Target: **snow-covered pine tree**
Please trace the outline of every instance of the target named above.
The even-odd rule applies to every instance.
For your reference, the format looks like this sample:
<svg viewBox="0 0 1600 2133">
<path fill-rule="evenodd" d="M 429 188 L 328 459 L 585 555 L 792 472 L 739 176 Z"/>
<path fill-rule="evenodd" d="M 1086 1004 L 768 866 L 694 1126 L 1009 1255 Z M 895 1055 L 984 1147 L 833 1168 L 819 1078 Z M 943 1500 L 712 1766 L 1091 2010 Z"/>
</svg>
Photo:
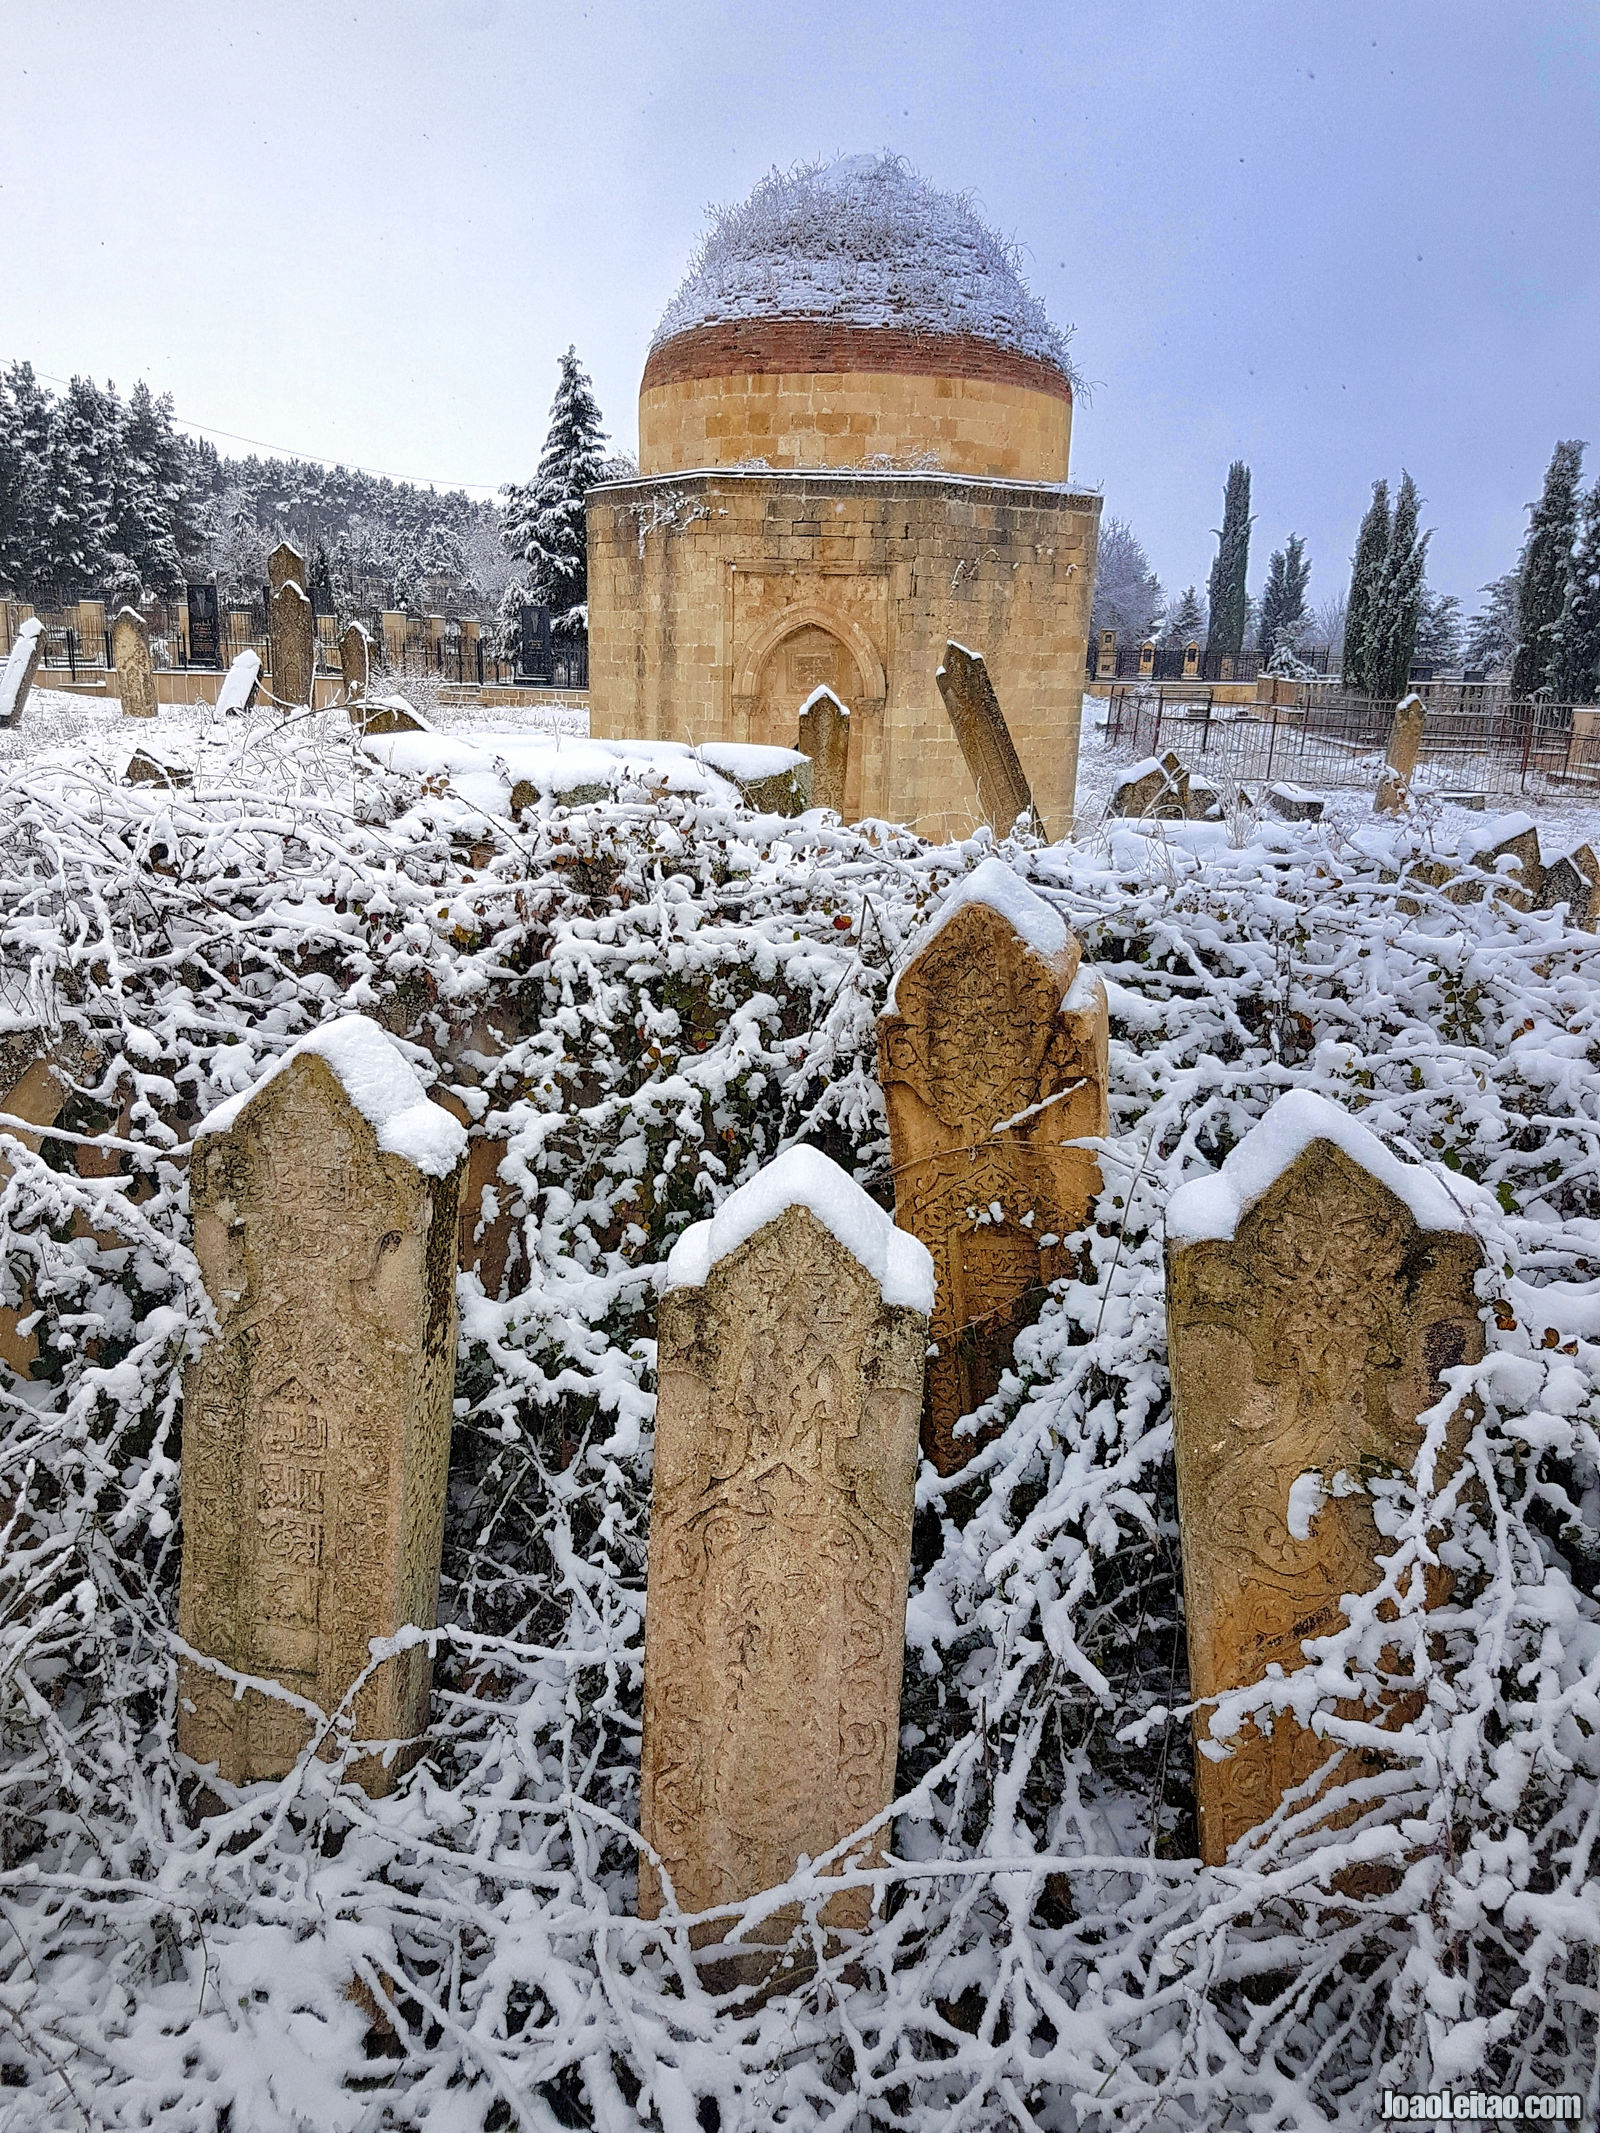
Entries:
<svg viewBox="0 0 1600 2133">
<path fill-rule="evenodd" d="M 49 440 L 51 399 L 27 362 L 14 363 L 0 381 L 0 581 L 22 595 L 32 589 L 36 556 L 44 517 L 44 472 Z"/>
<path fill-rule="evenodd" d="M 44 468 L 44 506 L 32 561 L 37 594 L 46 603 L 73 599 L 95 591 L 113 572 L 111 537 L 112 470 L 120 447 L 122 411 L 114 392 L 104 391 L 87 378 L 74 377 L 63 397 L 52 405 Z"/>
<path fill-rule="evenodd" d="M 572 347 L 560 358 L 560 374 L 548 434 L 537 472 L 530 484 L 507 488 L 506 546 L 523 570 L 536 601 L 551 607 L 553 626 L 562 633 L 576 634 L 586 630 L 587 560 L 584 498 L 606 475 L 605 433 L 590 381 Z"/>
<path fill-rule="evenodd" d="M 1372 499 L 1362 520 L 1353 559 L 1343 638 L 1342 675 L 1345 688 L 1371 694 L 1370 653 L 1375 598 L 1389 548 L 1392 530 L 1387 481 L 1381 478 L 1373 483 Z"/>
<path fill-rule="evenodd" d="M 173 430 L 171 395 L 154 396 L 143 381 L 137 382 L 130 394 L 111 482 L 111 546 L 127 557 L 146 588 L 168 595 L 182 588 L 185 558 L 194 554 L 200 540 L 194 509 L 190 457 L 185 441 Z"/>
<path fill-rule="evenodd" d="M 1246 585 L 1250 531 L 1250 470 L 1242 460 L 1231 463 L 1226 482 L 1223 522 L 1218 534 L 1219 548 L 1211 570 L 1208 589 L 1209 625 L 1206 650 L 1208 659 L 1213 655 L 1236 657 L 1242 651 L 1248 618 Z"/>
<path fill-rule="evenodd" d="M 1517 601 L 1518 573 L 1514 570 L 1480 587 L 1485 602 L 1468 622 L 1462 658 L 1466 667 L 1490 675 L 1509 671 L 1517 640 Z"/>
<path fill-rule="evenodd" d="M 1413 657 L 1437 668 L 1453 667 L 1460 662 L 1462 627 L 1460 614 L 1461 602 L 1457 596 L 1440 592 L 1423 592 L 1416 640 Z"/>
<path fill-rule="evenodd" d="M 1527 698 L 1550 686 L 1557 628 L 1566 599 L 1576 521 L 1578 484 L 1584 445 L 1580 440 L 1558 441 L 1547 469 L 1542 496 L 1531 508 L 1529 531 L 1518 569 L 1518 636 L 1511 669 L 1511 684 L 1514 695 Z"/>
<path fill-rule="evenodd" d="M 1556 701 L 1592 705 L 1600 694 L 1600 480 L 1582 499 L 1566 600 L 1558 623 L 1550 679 Z"/>
<path fill-rule="evenodd" d="M 1431 534 L 1418 532 L 1420 499 L 1411 476 L 1403 471 L 1396 499 L 1387 553 L 1374 595 L 1369 631 L 1367 658 L 1368 694 L 1381 700 L 1398 700 L 1406 694 L 1424 598 L 1426 553 Z"/>
<path fill-rule="evenodd" d="M 1264 657 L 1273 662 L 1281 653 L 1294 655 L 1306 624 L 1306 593 L 1311 570 L 1302 537 L 1290 533 L 1283 548 L 1272 553 L 1260 607 L 1257 642 Z"/>
<path fill-rule="evenodd" d="M 1163 627 L 1162 641 L 1164 646 L 1179 649 L 1191 642 L 1200 642 L 1205 626 L 1205 606 L 1197 587 L 1191 586 L 1183 591 L 1168 609 Z"/>
</svg>

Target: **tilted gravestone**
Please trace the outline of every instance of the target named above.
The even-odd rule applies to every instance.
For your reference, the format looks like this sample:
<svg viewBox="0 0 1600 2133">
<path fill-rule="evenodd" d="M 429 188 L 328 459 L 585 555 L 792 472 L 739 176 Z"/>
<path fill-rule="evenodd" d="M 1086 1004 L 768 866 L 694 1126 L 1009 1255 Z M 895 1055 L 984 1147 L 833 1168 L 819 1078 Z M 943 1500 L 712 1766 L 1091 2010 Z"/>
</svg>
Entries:
<svg viewBox="0 0 1600 2133">
<path fill-rule="evenodd" d="M 253 648 L 246 648 L 232 660 L 220 688 L 215 709 L 218 717 L 241 715 L 249 710 L 254 700 L 261 678 L 261 657 Z"/>
<path fill-rule="evenodd" d="M 789 1880 L 803 1852 L 815 1860 L 885 1808 L 893 1794 L 924 1346 L 933 1281 L 928 1255 L 825 1156 L 800 1147 L 786 1152 L 681 1239 L 670 1257 L 658 1325 L 659 1384 L 647 1592 L 643 1736 L 642 1836 L 664 1862 L 680 1910 L 696 1911 L 754 1896 Z M 824 1923 L 859 1928 L 870 1916 L 870 1891 L 857 1888 L 828 1900 Z M 656 1867 L 640 1858 L 639 1914 L 659 1916 L 665 1897 Z M 757 1928 L 762 1943 L 787 1939 L 795 1907 L 787 1906 Z M 724 1920 L 693 1930 L 699 1946 L 724 1937 Z M 848 1863 L 871 1864 L 878 1845 L 866 1839 Z"/>
<path fill-rule="evenodd" d="M 1600 925 L 1600 859 L 1589 844 L 1582 842 L 1569 853 L 1558 855 L 1542 868 L 1537 907 L 1544 910 L 1566 905 L 1571 926 L 1594 933 Z"/>
<path fill-rule="evenodd" d="M 124 607 L 115 616 L 112 631 L 112 656 L 117 675 L 121 713 L 126 716 L 152 718 L 157 715 L 157 699 L 148 628 L 142 617 L 132 608 Z"/>
<path fill-rule="evenodd" d="M 1430 1172 L 1400 1162 L 1345 1111 L 1305 1090 L 1281 1098 L 1215 1174 L 1174 1193 L 1167 1215 L 1167 1314 L 1191 1695 L 1198 1701 L 1260 1683 L 1274 1663 L 1288 1673 L 1305 1664 L 1303 1642 L 1342 1626 L 1341 1597 L 1374 1587 L 1381 1543 L 1366 1485 L 1376 1475 L 1409 1468 L 1422 1441 L 1416 1418 L 1440 1396 L 1439 1372 L 1481 1358 L 1485 1344 L 1473 1285 L 1483 1259 L 1457 1201 Z M 1332 1754 L 1328 1741 L 1281 1713 L 1267 1733 L 1248 1720 L 1221 1761 L 1207 1754 L 1208 1715 L 1197 1714 L 1195 1770 L 1202 1859 L 1219 1865 L 1238 1839 L 1273 1813 L 1287 1789 L 1307 1783 Z M 1464 1407 L 1453 1420 L 1440 1476 L 1454 1463 L 1471 1420 Z M 1362 1760 L 1347 1752 L 1329 1783 L 1360 1776 Z"/>
<path fill-rule="evenodd" d="M 1408 696 L 1395 707 L 1385 763 L 1375 802 L 1375 812 L 1402 814 L 1409 803 L 1411 782 L 1414 776 L 1424 734 L 1425 707 L 1422 699 L 1414 694 Z"/>
<path fill-rule="evenodd" d="M 466 1131 L 427 1097 L 403 1053 L 376 1024 L 354 1015 L 324 1026 L 203 1123 L 193 1143 L 191 1186 L 196 1253 L 220 1329 L 185 1371 L 180 1636 L 197 1653 L 332 1713 L 370 1661 L 369 1640 L 434 1624 L 455 1371 L 457 1203 Z M 235 1698 L 233 1680 L 186 1656 L 180 1667 L 179 1749 L 234 1784 L 286 1773 L 312 1736 L 304 1709 L 253 1687 Z M 420 1644 L 384 1660 L 353 1702 L 355 1738 L 401 1744 L 391 1759 L 364 1754 L 350 1772 L 371 1793 L 387 1790 L 418 1749 L 425 1724 L 431 1665 Z"/>
<path fill-rule="evenodd" d="M 983 818 L 1001 835 L 1009 834 L 1020 815 L 1031 812 L 1039 834 L 1045 835 L 1043 822 L 1034 811 L 1031 792 L 981 655 L 951 641 L 935 677 L 973 782 Z"/>
<path fill-rule="evenodd" d="M 44 626 L 33 616 L 21 624 L 0 676 L 0 726 L 16 727 L 19 723 L 44 650 Z"/>
<path fill-rule="evenodd" d="M 366 695 L 370 677 L 371 639 L 365 627 L 358 622 L 351 621 L 340 636 L 340 654 L 343 685 L 347 697 L 353 702 Z"/>
<path fill-rule="evenodd" d="M 811 805 L 834 810 L 843 816 L 846 806 L 846 788 L 850 735 L 850 712 L 833 691 L 823 684 L 814 690 L 801 707 L 798 715 L 796 748 L 812 763 Z"/>
<path fill-rule="evenodd" d="M 1102 1183 L 1096 1155 L 1070 1143 L 1106 1131 L 1108 1024 L 1104 986 L 1080 960 L 1079 944 L 1056 912 L 997 858 L 983 861 L 948 899 L 931 935 L 897 977 L 878 1029 L 879 1070 L 889 1118 L 897 1222 L 922 1240 L 934 1257 L 937 1283 L 923 1429 L 924 1448 L 942 1473 L 954 1472 L 971 1458 L 980 1440 L 955 1428 L 997 1389 L 1019 1331 L 1037 1316 L 1047 1283 L 1068 1269 L 1058 1241 L 1083 1226 Z"/>
</svg>

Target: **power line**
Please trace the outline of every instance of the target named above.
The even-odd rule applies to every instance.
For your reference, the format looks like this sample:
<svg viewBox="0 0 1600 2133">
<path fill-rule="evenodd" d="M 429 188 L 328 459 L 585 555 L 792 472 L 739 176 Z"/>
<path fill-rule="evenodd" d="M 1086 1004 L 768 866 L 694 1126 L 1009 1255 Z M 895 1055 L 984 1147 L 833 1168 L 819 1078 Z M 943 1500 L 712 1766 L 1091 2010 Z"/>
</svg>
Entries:
<svg viewBox="0 0 1600 2133">
<path fill-rule="evenodd" d="M 341 468 L 407 484 L 417 488 L 476 491 L 492 497 L 499 493 L 499 486 L 463 481 L 434 481 L 365 466 L 275 444 L 234 433 L 183 416 L 174 411 L 173 419 L 180 427 L 206 435 L 246 444 L 281 457 L 301 460 L 333 469 Z M 71 381 L 38 371 L 39 379 L 69 389 Z"/>
</svg>

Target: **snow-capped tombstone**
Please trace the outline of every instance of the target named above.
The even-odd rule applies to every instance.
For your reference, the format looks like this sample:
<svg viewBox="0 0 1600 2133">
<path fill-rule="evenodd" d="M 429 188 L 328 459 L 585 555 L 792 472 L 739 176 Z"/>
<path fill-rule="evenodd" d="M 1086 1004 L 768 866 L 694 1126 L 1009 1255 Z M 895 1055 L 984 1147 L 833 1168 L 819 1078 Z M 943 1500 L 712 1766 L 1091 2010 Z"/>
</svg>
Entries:
<svg viewBox="0 0 1600 2133">
<path fill-rule="evenodd" d="M 1503 885 L 1497 893 L 1518 910 L 1533 909 L 1542 898 L 1545 875 L 1538 828 L 1526 814 L 1500 818 L 1484 832 L 1478 832 L 1464 846 L 1476 869 L 1495 876 Z"/>
<path fill-rule="evenodd" d="M 1141 678 L 1153 676 L 1157 646 L 1154 639 L 1150 638 L 1144 641 L 1140 648 L 1139 663 L 1139 674 Z"/>
<path fill-rule="evenodd" d="M 124 716 L 154 718 L 157 714 L 157 699 L 148 628 L 143 618 L 131 607 L 123 607 L 115 616 L 112 629 L 112 657 L 117 676 L 121 711 Z"/>
<path fill-rule="evenodd" d="M 923 1447 L 943 1474 L 966 1465 L 982 1440 L 955 1427 L 997 1389 L 1019 1331 L 1036 1317 L 1047 1283 L 1067 1270 L 1059 1240 L 1083 1226 L 1102 1183 L 1096 1156 L 1070 1142 L 1106 1131 L 1108 1023 L 1105 990 L 1058 913 L 997 859 L 987 859 L 952 893 L 920 949 L 897 976 L 878 1028 L 879 1071 L 888 1113 L 898 1223 L 924 1242 L 935 1260 L 937 1286 L 923 1425 Z"/>
<path fill-rule="evenodd" d="M 735 786 L 745 804 L 754 810 L 794 818 L 814 804 L 814 764 L 800 751 L 774 747 L 724 743 L 703 744 L 697 752 L 703 763 Z"/>
<path fill-rule="evenodd" d="M 1099 633 L 1096 670 L 1096 678 L 1116 677 L 1116 632 L 1107 628 Z"/>
<path fill-rule="evenodd" d="M 286 1773 L 313 1735 L 305 1703 L 332 1714 L 370 1661 L 369 1640 L 434 1623 L 454 1387 L 458 1197 L 466 1130 L 428 1097 L 400 1049 L 375 1023 L 353 1015 L 323 1026 L 202 1123 L 193 1144 L 191 1183 L 196 1256 L 221 1329 L 185 1371 L 182 1494 L 184 1541 L 179 1617 L 184 1643 L 227 1669 L 279 1683 L 298 1703 L 252 1687 L 235 1699 L 232 1679 L 191 1658 L 181 1662 L 179 1748 L 233 1784 Z M 421 1746 L 431 1671 L 426 1647 L 418 1643 L 381 1662 L 353 1701 L 354 1737 L 398 1746 L 358 1757 L 349 1774 L 372 1794 L 388 1790 Z"/>
<path fill-rule="evenodd" d="M 1111 815 L 1133 818 L 1186 819 L 1190 812 L 1190 775 L 1174 751 L 1161 758 L 1146 758 L 1122 773 L 1115 784 L 1109 806 Z"/>
<path fill-rule="evenodd" d="M 1424 734 L 1425 706 L 1420 696 L 1411 693 L 1397 705 L 1394 712 L 1383 772 L 1379 784 L 1375 805 L 1376 813 L 1402 814 L 1409 803 L 1411 782 L 1414 775 Z"/>
<path fill-rule="evenodd" d="M 844 813 L 846 802 L 846 784 L 850 736 L 850 711 L 830 688 L 820 684 L 799 708 L 796 749 L 812 763 L 811 805 Z"/>
<path fill-rule="evenodd" d="M 44 647 L 43 625 L 33 616 L 21 623 L 0 676 L 0 726 L 13 727 L 18 726 L 42 656 Z"/>
<path fill-rule="evenodd" d="M 1032 795 L 982 657 L 950 640 L 935 678 L 976 791 L 981 815 L 999 835 L 1009 834 L 1021 814 L 1031 813 L 1040 836 L 1045 834 L 1043 823 L 1034 811 Z"/>
<path fill-rule="evenodd" d="M 1261 1682 L 1273 1664 L 1290 1673 L 1305 1664 L 1304 1642 L 1342 1626 L 1341 1596 L 1373 1588 L 1381 1543 L 1366 1485 L 1373 1476 L 1409 1468 L 1422 1441 L 1416 1418 L 1440 1397 L 1442 1370 L 1481 1359 L 1485 1344 L 1473 1285 L 1483 1259 L 1458 1202 L 1430 1172 L 1401 1162 L 1343 1109 L 1305 1090 L 1284 1095 L 1214 1174 L 1174 1193 L 1167 1215 L 1167 1313 L 1191 1693 L 1198 1701 Z M 1267 1733 L 1248 1720 L 1223 1760 L 1210 1756 L 1203 1714 L 1197 1718 L 1195 1769 L 1202 1858 L 1212 1865 L 1330 1759 L 1328 1742 L 1283 1713 Z M 1437 1473 L 1442 1480 L 1458 1456 L 1471 1417 L 1464 1406 L 1455 1416 Z M 1329 1782 L 1347 1782 L 1362 1772 L 1348 1755 Z"/>
<path fill-rule="evenodd" d="M 233 659 L 222 682 L 215 708 L 217 717 L 241 715 L 248 711 L 255 697 L 262 671 L 260 654 L 248 646 Z"/>
<path fill-rule="evenodd" d="M 350 717 L 363 734 L 375 736 L 414 732 L 425 733 L 432 730 L 426 721 L 404 697 L 397 693 L 378 697 L 364 697 L 351 704 Z"/>
<path fill-rule="evenodd" d="M 270 598 L 270 662 L 272 674 L 272 693 L 279 703 L 288 706 L 310 705 L 315 668 L 316 650 L 315 624 L 311 601 L 302 584 L 288 576 Z"/>
<path fill-rule="evenodd" d="M 134 752 L 123 772 L 124 782 L 131 784 L 154 784 L 174 789 L 193 785 L 194 775 L 192 768 L 154 750 L 141 747 Z"/>
<path fill-rule="evenodd" d="M 1552 910 L 1561 904 L 1567 907 L 1569 923 L 1579 929 L 1594 933 L 1600 925 L 1600 859 L 1589 844 L 1583 843 L 1569 853 L 1557 856 L 1544 869 L 1536 907 Z"/>
<path fill-rule="evenodd" d="M 352 703 L 365 695 L 369 685 L 371 654 L 371 639 L 363 624 L 353 621 L 346 625 L 339 642 L 342 677 L 345 694 Z"/>
<path fill-rule="evenodd" d="M 269 598 L 280 592 L 284 584 L 293 581 L 305 589 L 307 584 L 306 558 L 296 545 L 286 539 L 276 544 L 269 554 L 267 560 Z"/>
<path fill-rule="evenodd" d="M 1198 642 L 1191 640 L 1183 646 L 1183 659 L 1182 674 L 1185 679 L 1197 677 L 1199 669 L 1200 649 Z"/>
<path fill-rule="evenodd" d="M 929 1256 L 824 1155 L 805 1147 L 788 1150 L 681 1238 L 669 1260 L 658 1320 L 659 1389 L 647 1586 L 641 1835 L 662 1860 L 681 1911 L 736 1902 L 785 1883 L 804 1854 L 816 1860 L 887 1806 L 893 1792 L 924 1350 L 934 1282 Z M 827 1901 L 824 1923 L 854 1929 L 868 1921 L 871 1891 L 856 1888 Z M 641 1855 L 639 1914 L 657 1917 L 667 1901 L 658 1871 Z M 796 1920 L 788 1905 L 755 1929 L 754 1948 L 785 1942 Z M 772 1958 L 753 1953 L 729 1968 L 741 1982 L 762 1971 Z M 699 1946 L 722 1939 L 725 1921 L 694 1929 Z M 865 1840 L 848 1863 L 871 1863 L 877 1842 Z"/>
</svg>

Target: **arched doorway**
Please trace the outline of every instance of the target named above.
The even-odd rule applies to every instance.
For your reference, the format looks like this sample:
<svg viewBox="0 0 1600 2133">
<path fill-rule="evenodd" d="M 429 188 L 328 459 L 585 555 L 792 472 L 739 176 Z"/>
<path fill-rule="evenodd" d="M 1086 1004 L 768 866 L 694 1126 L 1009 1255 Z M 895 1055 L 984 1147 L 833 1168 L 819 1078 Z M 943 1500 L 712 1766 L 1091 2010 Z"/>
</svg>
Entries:
<svg viewBox="0 0 1600 2133">
<path fill-rule="evenodd" d="M 818 686 L 827 686 L 852 709 L 858 696 L 859 671 L 852 653 L 838 637 L 819 625 L 808 623 L 798 626 L 770 649 L 762 665 L 750 740 L 757 744 L 793 748 L 796 744 L 798 714 L 802 705 Z"/>
</svg>

